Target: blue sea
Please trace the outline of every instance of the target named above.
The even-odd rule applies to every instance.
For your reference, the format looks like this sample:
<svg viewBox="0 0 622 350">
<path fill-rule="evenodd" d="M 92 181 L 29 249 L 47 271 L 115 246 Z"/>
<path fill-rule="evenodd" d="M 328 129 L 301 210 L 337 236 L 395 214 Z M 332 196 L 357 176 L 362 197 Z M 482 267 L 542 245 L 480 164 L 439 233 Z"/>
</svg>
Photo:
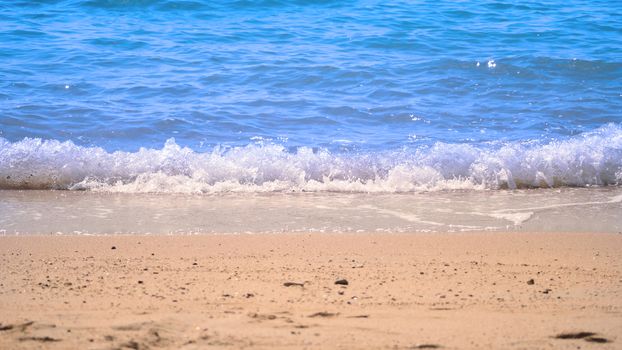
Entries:
<svg viewBox="0 0 622 350">
<path fill-rule="evenodd" d="M 1 1 L 0 6 L 0 189 L 56 189 L 125 192 L 219 193 L 226 192 L 411 192 L 455 189 L 484 190 L 527 188 L 614 186 L 622 185 L 622 1 L 319 1 L 77 0 Z"/>
</svg>

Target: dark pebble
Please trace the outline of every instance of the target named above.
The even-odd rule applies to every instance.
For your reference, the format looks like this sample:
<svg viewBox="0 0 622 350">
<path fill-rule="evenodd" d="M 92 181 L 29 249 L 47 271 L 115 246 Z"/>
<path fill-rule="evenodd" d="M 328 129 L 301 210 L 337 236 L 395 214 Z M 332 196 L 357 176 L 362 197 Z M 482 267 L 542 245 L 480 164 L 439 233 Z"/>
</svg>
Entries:
<svg viewBox="0 0 622 350">
<path fill-rule="evenodd" d="M 414 349 L 436 349 L 440 348 L 440 346 L 436 344 L 420 344 L 422 345 L 415 346 Z"/>
<path fill-rule="evenodd" d="M 117 249 L 116 246 L 112 246 L 111 249 L 112 250 L 116 250 Z"/>
<path fill-rule="evenodd" d="M 560 339 L 581 339 L 594 336 L 597 333 L 584 331 L 582 332 L 562 333 L 555 336 L 555 338 Z"/>
<path fill-rule="evenodd" d="M 309 317 L 313 318 L 316 317 L 333 317 L 338 315 L 337 313 L 323 312 L 317 312 L 308 316 Z"/>
<path fill-rule="evenodd" d="M 286 287 L 297 286 L 304 287 L 304 283 L 292 282 L 285 282 L 283 285 Z"/>
<path fill-rule="evenodd" d="M 534 279 L 531 279 L 527 281 L 527 284 L 530 285 L 534 285 L 535 283 Z"/>
<path fill-rule="evenodd" d="M 602 337 L 588 337 L 584 340 L 588 342 L 599 343 L 606 343 L 611 342 L 607 339 Z"/>
<path fill-rule="evenodd" d="M 334 282 L 336 283 L 334 284 L 339 285 L 349 285 L 349 282 L 345 279 L 340 279 Z"/>
</svg>

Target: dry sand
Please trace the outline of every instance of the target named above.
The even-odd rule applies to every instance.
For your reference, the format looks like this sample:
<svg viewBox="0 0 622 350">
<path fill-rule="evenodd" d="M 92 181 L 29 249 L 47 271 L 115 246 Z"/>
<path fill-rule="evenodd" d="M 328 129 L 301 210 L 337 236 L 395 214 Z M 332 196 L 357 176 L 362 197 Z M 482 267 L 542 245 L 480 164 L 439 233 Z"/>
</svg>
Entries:
<svg viewBox="0 0 622 350">
<path fill-rule="evenodd" d="M 465 233 L 461 234 L 397 235 L 367 234 L 152 236 L 34 236 L 0 237 L 0 349 L 43 348 L 57 349 L 238 348 L 274 348 L 521 349 L 622 349 L 622 234 Z M 334 284 L 339 279 L 347 279 L 348 285 Z"/>
</svg>

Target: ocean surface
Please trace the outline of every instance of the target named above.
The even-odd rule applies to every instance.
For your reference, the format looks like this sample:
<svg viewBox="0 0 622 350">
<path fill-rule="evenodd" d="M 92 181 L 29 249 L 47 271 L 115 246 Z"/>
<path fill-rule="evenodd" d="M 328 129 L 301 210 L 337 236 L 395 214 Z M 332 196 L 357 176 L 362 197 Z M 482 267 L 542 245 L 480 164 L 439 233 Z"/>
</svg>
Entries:
<svg viewBox="0 0 622 350">
<path fill-rule="evenodd" d="M 31 0 L 0 2 L 0 189 L 59 189 L 122 192 L 221 193 L 226 192 L 412 192 L 454 189 L 481 190 L 563 187 L 620 186 L 622 182 L 622 1 L 355 1 Z"/>
</svg>

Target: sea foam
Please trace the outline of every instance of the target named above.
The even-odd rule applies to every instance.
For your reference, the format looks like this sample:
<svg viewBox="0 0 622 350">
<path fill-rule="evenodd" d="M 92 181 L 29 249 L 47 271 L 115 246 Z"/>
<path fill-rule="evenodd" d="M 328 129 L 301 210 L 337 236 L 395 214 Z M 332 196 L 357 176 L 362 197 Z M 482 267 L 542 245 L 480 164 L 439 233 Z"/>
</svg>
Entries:
<svg viewBox="0 0 622 350">
<path fill-rule="evenodd" d="M 622 181 L 622 127 L 618 124 L 608 124 L 594 131 L 565 139 L 545 142 L 528 141 L 471 145 L 467 144 L 436 143 L 430 146 L 377 152 L 331 152 L 327 150 L 302 147 L 292 151 L 279 144 L 253 144 L 243 147 L 217 147 L 208 152 L 200 153 L 175 143 L 174 139 L 167 140 L 162 149 L 141 148 L 136 152 L 109 152 L 101 148 L 79 146 L 70 141 L 47 140 L 28 138 L 15 142 L 0 138 L 0 189 L 46 189 L 83 190 L 138 193 L 142 192 L 187 193 L 325 191 L 340 192 L 410 192 L 455 189 L 506 189 L 552 187 L 575 187 L 621 185 Z"/>
</svg>

